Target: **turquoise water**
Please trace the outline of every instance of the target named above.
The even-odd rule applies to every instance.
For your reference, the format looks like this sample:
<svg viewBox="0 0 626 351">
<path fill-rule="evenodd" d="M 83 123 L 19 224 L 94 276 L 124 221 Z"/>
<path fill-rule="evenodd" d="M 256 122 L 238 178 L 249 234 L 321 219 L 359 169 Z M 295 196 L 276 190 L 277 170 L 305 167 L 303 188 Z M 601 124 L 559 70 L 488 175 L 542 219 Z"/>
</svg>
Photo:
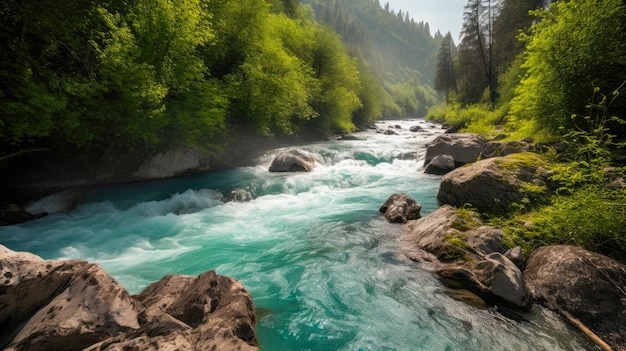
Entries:
<svg viewBox="0 0 626 351">
<path fill-rule="evenodd" d="M 267 171 L 276 149 L 259 157 L 252 166 L 180 179 L 93 189 L 87 192 L 85 203 L 74 211 L 57 214 L 18 226 L 0 228 L 0 243 L 14 250 L 33 252 L 47 259 L 80 258 L 99 263 L 132 293 L 138 293 L 149 284 L 170 273 L 195 275 L 210 269 L 239 279 L 252 294 L 258 314 L 257 332 L 263 351 L 296 350 L 578 350 L 594 349 L 588 341 L 544 309 L 536 308 L 519 322 L 508 319 L 493 310 L 478 310 L 450 298 L 433 274 L 405 258 L 397 238 L 402 226 L 387 223 L 377 209 L 393 192 L 406 192 L 423 205 L 422 214 L 437 209 L 436 196 L 440 178 L 423 174 L 424 145 L 442 131 L 422 121 L 378 123 L 381 129 L 400 124 L 399 135 L 384 135 L 371 131 L 363 133 L 361 141 L 333 141 L 299 146 L 320 156 L 320 162 L 312 173 L 272 174 Z M 254 194 L 255 200 L 245 203 L 222 203 L 221 197 L 235 188 L 243 188 Z M 416 123 L 429 128 L 427 133 L 411 133 L 407 129 Z"/>
</svg>

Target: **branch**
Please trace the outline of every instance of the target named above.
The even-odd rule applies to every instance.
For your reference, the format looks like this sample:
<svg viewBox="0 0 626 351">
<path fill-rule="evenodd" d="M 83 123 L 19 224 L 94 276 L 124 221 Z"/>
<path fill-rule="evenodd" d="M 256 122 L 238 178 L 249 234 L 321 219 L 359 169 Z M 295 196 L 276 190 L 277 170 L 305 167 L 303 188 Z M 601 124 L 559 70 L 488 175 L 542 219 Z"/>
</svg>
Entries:
<svg viewBox="0 0 626 351">
<path fill-rule="evenodd" d="M 30 149 L 26 149 L 15 152 L 7 155 L 1 156 L 0 157 L 0 162 L 3 162 L 12 158 L 24 155 L 25 154 L 32 154 L 30 153 L 49 151 L 49 148 L 32 148 Z"/>
</svg>

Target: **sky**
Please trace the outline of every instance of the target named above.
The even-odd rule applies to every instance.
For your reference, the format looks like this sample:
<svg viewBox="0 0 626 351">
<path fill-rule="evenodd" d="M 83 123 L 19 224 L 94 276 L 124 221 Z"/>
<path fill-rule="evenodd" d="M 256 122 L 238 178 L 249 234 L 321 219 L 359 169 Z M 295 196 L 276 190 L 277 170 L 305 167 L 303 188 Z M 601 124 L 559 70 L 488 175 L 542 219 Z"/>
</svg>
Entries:
<svg viewBox="0 0 626 351">
<path fill-rule="evenodd" d="M 444 36 L 446 32 L 450 31 L 455 42 L 458 43 L 463 20 L 463 9 L 468 0 L 381 0 L 380 2 L 383 7 L 387 1 L 396 14 L 400 8 L 404 12 L 408 11 L 410 16 L 417 21 L 423 21 L 428 22 L 431 29 L 431 35 L 434 35 L 438 29 Z"/>
</svg>

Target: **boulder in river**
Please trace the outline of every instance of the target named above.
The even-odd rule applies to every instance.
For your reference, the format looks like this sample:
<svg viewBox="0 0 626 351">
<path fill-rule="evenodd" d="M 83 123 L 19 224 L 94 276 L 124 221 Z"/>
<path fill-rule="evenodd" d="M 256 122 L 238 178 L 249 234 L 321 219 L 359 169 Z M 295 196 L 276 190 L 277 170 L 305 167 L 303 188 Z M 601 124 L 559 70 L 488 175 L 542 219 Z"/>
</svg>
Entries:
<svg viewBox="0 0 626 351">
<path fill-rule="evenodd" d="M 212 161 L 210 153 L 198 149 L 182 147 L 155 154 L 144 161 L 133 176 L 139 179 L 161 179 L 210 170 Z"/>
<path fill-rule="evenodd" d="M 431 162 L 426 165 L 424 172 L 427 174 L 442 175 L 446 174 L 455 169 L 455 161 L 453 156 L 449 155 L 438 155 L 433 158 Z"/>
<path fill-rule="evenodd" d="M 283 151 L 276 155 L 270 166 L 269 171 L 272 172 L 309 172 L 314 169 L 316 160 L 314 154 L 300 149 L 290 149 L 292 150 Z"/>
<path fill-rule="evenodd" d="M 244 189 L 243 189 L 238 188 L 233 190 L 224 197 L 224 201 L 227 202 L 232 202 L 230 201 L 239 202 L 245 202 L 252 201 L 254 198 L 252 194 L 248 191 Z"/>
<path fill-rule="evenodd" d="M 479 296 L 489 304 L 509 304 L 522 309 L 527 309 L 530 305 L 530 299 L 520 269 L 512 262 L 500 253 L 495 252 L 478 259 L 446 265 L 436 271 L 445 284 L 451 287 L 465 289 L 473 292 Z"/>
<path fill-rule="evenodd" d="M 343 134 L 338 137 L 338 140 L 352 141 L 359 140 L 363 140 L 363 139 L 353 134 L 347 133 L 349 134 Z"/>
<path fill-rule="evenodd" d="M 0 204 L 0 226 L 4 226 L 18 224 L 38 218 L 40 216 L 35 216 L 27 212 L 23 207 L 16 204 Z"/>
<path fill-rule="evenodd" d="M 25 209 L 27 212 L 35 216 L 45 214 L 49 214 L 71 210 L 76 208 L 83 200 L 83 194 L 81 191 L 73 189 L 68 189 L 45 197 L 30 204 Z"/>
<path fill-rule="evenodd" d="M 391 223 L 405 223 L 409 220 L 419 219 L 420 217 L 421 205 L 409 195 L 402 193 L 395 193 L 389 197 L 385 203 L 380 207 L 379 211 L 384 213 L 386 219 Z"/>
<path fill-rule="evenodd" d="M 439 203 L 460 207 L 469 204 L 481 211 L 489 211 L 510 210 L 514 203 L 520 204 L 524 202 L 533 201 L 549 194 L 548 182 L 550 173 L 541 167 L 542 162 L 538 155 L 531 153 L 522 153 L 479 161 L 464 167 L 458 168 L 444 176 L 441 182 L 437 197 Z"/>
<path fill-rule="evenodd" d="M 436 255 L 444 264 L 439 266 L 436 271 L 439 276 L 446 285 L 452 288 L 469 290 L 490 304 L 503 304 L 510 305 L 523 309 L 529 308 L 529 300 L 520 269 L 500 252 L 504 250 L 502 242 L 503 233 L 500 228 L 483 225 L 473 212 L 465 210 L 459 210 L 445 204 L 439 209 L 423 218 L 407 223 L 404 233 L 404 240 L 418 248 Z"/>
<path fill-rule="evenodd" d="M 423 128 L 421 126 L 417 125 L 413 126 L 412 126 L 408 129 L 412 132 L 418 132 L 422 130 Z"/>
<path fill-rule="evenodd" d="M 441 134 L 426 146 L 425 164 L 428 165 L 437 155 L 448 155 L 453 157 L 456 166 L 458 166 L 474 162 L 479 158 L 485 146 L 485 141 L 476 134 L 466 133 Z"/>
<path fill-rule="evenodd" d="M 575 324 L 579 321 L 615 349 L 626 350 L 626 265 L 600 254 L 588 251 L 576 246 L 567 245 L 544 246 L 533 252 L 528 259 L 524 273 L 525 281 L 532 299 L 552 310 L 559 312 Z"/>
<path fill-rule="evenodd" d="M 461 258 L 466 254 L 477 254 L 481 255 L 502 251 L 502 231 L 498 228 L 484 225 L 473 212 L 465 210 L 459 210 L 449 205 L 445 205 L 426 216 L 414 221 L 410 221 L 405 225 L 403 236 L 405 240 L 418 248 L 434 254 L 442 261 L 449 261 Z"/>
<path fill-rule="evenodd" d="M 137 297 L 133 297 L 98 265 L 79 260 L 44 260 L 34 254 L 12 251 L 0 245 L 0 327 L 0 349 L 13 351 L 22 350 L 117 350 L 126 349 L 149 350 L 193 350 L 197 349 L 242 350 L 258 350 L 256 337 L 254 331 L 255 315 L 251 297 L 239 282 L 234 279 L 217 275 L 212 270 L 197 277 L 181 276 L 168 276 L 148 288 Z"/>
</svg>

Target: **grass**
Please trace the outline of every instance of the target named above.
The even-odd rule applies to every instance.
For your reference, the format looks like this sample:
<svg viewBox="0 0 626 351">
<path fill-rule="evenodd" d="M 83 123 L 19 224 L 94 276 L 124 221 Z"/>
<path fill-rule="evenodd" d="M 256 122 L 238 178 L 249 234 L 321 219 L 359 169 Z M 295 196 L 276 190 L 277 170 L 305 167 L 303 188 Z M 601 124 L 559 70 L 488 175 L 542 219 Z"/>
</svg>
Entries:
<svg viewBox="0 0 626 351">
<path fill-rule="evenodd" d="M 575 190 L 569 195 L 554 195 L 548 204 L 523 213 L 518 213 L 509 217 L 495 217 L 488 220 L 489 224 L 501 226 L 505 234 L 507 246 L 521 246 L 523 251 L 526 255 L 541 246 L 557 244 L 568 244 L 579 245 L 588 250 L 598 252 L 622 262 L 626 263 L 626 190 L 611 190 L 598 185 L 589 185 Z"/>
<path fill-rule="evenodd" d="M 597 135 L 605 130 L 599 128 L 587 134 L 578 132 L 567 142 L 570 147 L 567 154 L 561 156 L 552 149 L 541 155 L 533 153 L 510 154 L 510 159 L 499 165 L 504 169 L 516 169 L 528 167 L 535 169 L 539 166 L 557 172 L 550 180 L 559 182 L 561 187 L 556 194 L 550 194 L 546 187 L 529 181 L 521 184 L 526 196 L 512 211 L 501 213 L 480 213 L 481 218 L 488 224 L 502 227 L 505 235 L 504 242 L 508 247 L 521 246 L 525 256 L 541 246 L 557 244 L 573 244 L 606 255 L 626 264 L 626 189 L 610 189 L 606 186 L 616 175 L 607 176 L 606 167 L 614 168 L 618 177 L 626 177 L 626 167 L 612 164 L 610 151 L 625 145 Z M 493 110 L 486 103 L 462 107 L 453 102 L 447 105 L 443 104 L 431 109 L 426 119 L 463 127 L 462 132 L 474 132 L 502 140 L 518 140 L 531 137 L 536 143 L 548 143 L 562 140 L 560 136 L 539 125 L 536 120 L 520 120 L 508 116 L 508 108 L 505 103 Z M 463 232 L 473 228 L 473 222 L 462 216 L 454 224 L 455 228 Z M 450 238 L 454 244 L 460 238 Z M 464 248 L 458 242 L 460 250 Z"/>
</svg>

